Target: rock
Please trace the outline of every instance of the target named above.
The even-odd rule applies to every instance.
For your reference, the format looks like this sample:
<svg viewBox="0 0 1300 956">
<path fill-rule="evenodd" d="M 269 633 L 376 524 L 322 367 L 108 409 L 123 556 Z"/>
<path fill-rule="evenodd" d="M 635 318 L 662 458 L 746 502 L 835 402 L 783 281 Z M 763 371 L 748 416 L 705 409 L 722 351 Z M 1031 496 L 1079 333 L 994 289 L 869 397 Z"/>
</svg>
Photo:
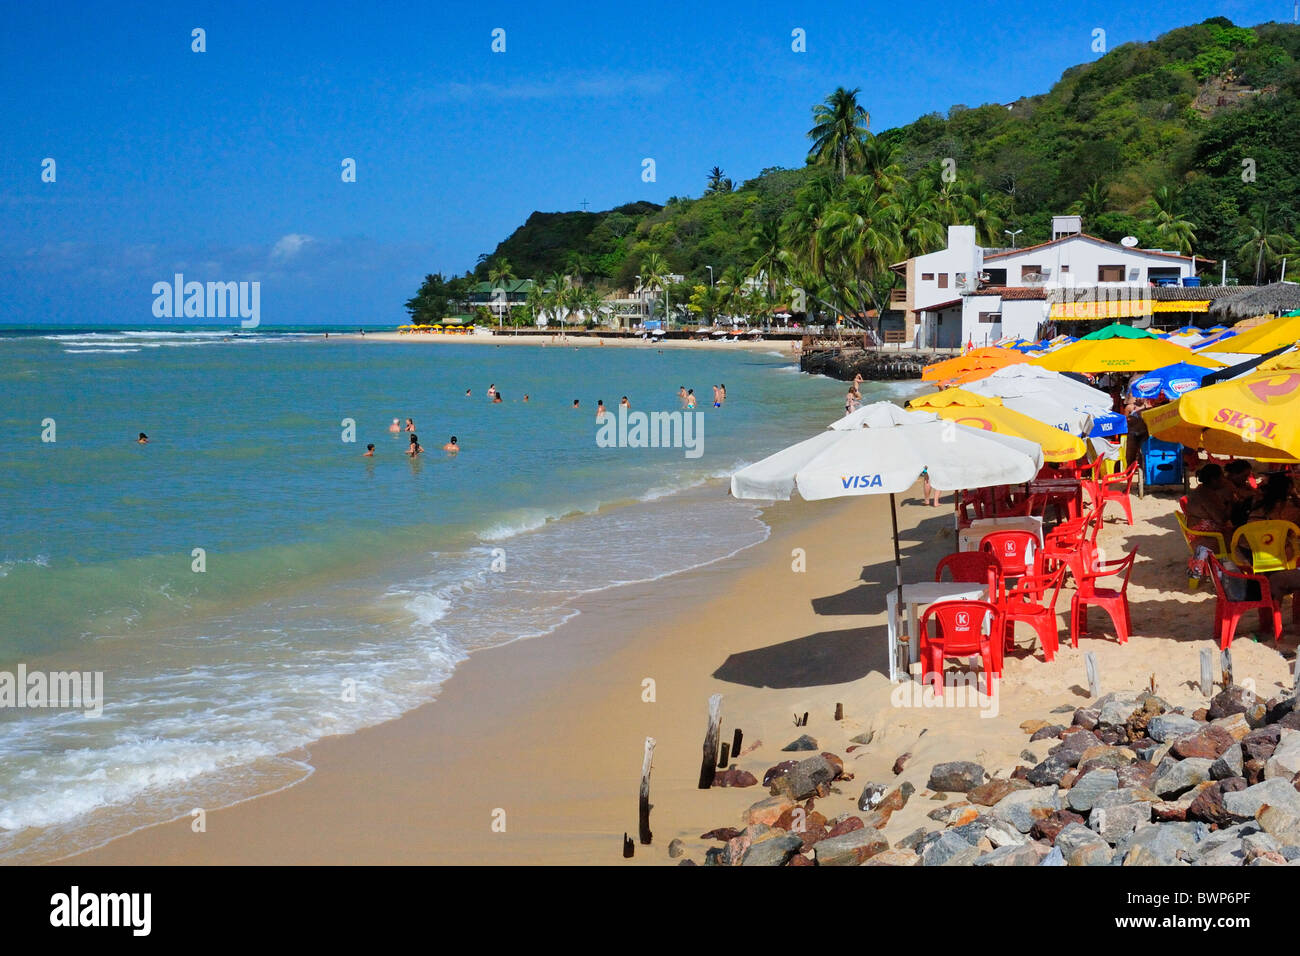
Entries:
<svg viewBox="0 0 1300 956">
<path fill-rule="evenodd" d="M 1121 788 L 1132 788 L 1151 789 L 1156 777 L 1157 769 L 1155 765 L 1144 760 L 1140 760 L 1127 766 L 1116 768 L 1118 784 Z"/>
<path fill-rule="evenodd" d="M 1229 733 L 1235 741 L 1240 742 L 1251 729 L 1249 723 L 1243 714 L 1238 713 L 1214 720 L 1211 725 L 1219 727 Z"/>
<path fill-rule="evenodd" d="M 1038 763 L 1038 757 L 1029 748 L 1021 751 L 1019 758 L 1030 762 L 1031 763 Z"/>
<path fill-rule="evenodd" d="M 816 828 L 824 828 L 828 825 L 826 817 L 820 812 L 815 810 L 810 810 L 805 807 L 792 807 L 781 815 L 772 826 L 792 832 L 802 832 Z"/>
<path fill-rule="evenodd" d="M 1210 719 L 1214 720 L 1239 713 L 1245 715 L 1249 721 L 1251 715 L 1258 707 L 1261 721 L 1267 711 L 1259 702 L 1255 694 L 1243 687 L 1235 685 L 1224 690 L 1212 698 L 1207 714 Z"/>
<path fill-rule="evenodd" d="M 725 842 L 730 841 L 740 834 L 741 830 L 727 827 L 711 830 L 701 835 L 700 839 L 705 840 L 719 840 Z"/>
<path fill-rule="evenodd" d="M 1241 746 L 1235 745 L 1226 750 L 1211 766 L 1210 775 L 1212 779 L 1219 780 L 1234 777 L 1243 776 L 1244 763 Z"/>
<path fill-rule="evenodd" d="M 915 866 L 921 864 L 921 857 L 913 851 L 909 849 L 895 847 L 876 854 L 868 858 L 863 865 L 872 866 Z"/>
<path fill-rule="evenodd" d="M 1082 775 L 1068 792 L 1067 803 L 1075 811 L 1086 812 L 1091 810 L 1097 798 L 1104 793 L 1118 788 L 1118 778 L 1116 772 L 1111 769 L 1098 769 Z"/>
<path fill-rule="evenodd" d="M 984 838 L 995 848 L 1014 845 L 1020 845 L 1030 841 L 1027 837 L 1008 825 L 997 823 L 990 823 L 984 833 Z"/>
<path fill-rule="evenodd" d="M 1059 788 L 1067 790 L 1073 787 L 1080 774 L 1079 769 L 1075 768 L 1064 774 L 1058 784 Z"/>
<path fill-rule="evenodd" d="M 741 857 L 740 866 L 783 866 L 802 849 L 802 840 L 797 834 L 787 834 L 751 844 Z"/>
<path fill-rule="evenodd" d="M 1226 794 L 1246 791 L 1247 787 L 1245 779 L 1241 777 L 1232 777 L 1211 784 L 1200 791 L 1188 807 L 1186 817 L 1192 820 L 1199 820 L 1220 826 L 1229 826 L 1240 821 L 1244 818 L 1228 810 L 1224 800 Z"/>
<path fill-rule="evenodd" d="M 1156 823 L 1169 822 L 1181 822 L 1187 819 L 1188 811 L 1194 800 L 1188 796 L 1176 801 L 1159 801 L 1152 804 L 1152 818 Z"/>
<path fill-rule="evenodd" d="M 1282 728 L 1278 745 L 1266 760 L 1264 776 L 1266 780 L 1284 776 L 1288 781 L 1300 772 L 1300 731 Z"/>
<path fill-rule="evenodd" d="M 717 860 L 718 864 L 729 866 L 739 865 L 752 842 L 752 835 L 749 831 L 753 828 L 748 828 L 738 836 L 729 841 L 723 849 Z"/>
<path fill-rule="evenodd" d="M 832 839 L 858 830 L 865 829 L 865 825 L 862 819 L 854 816 L 849 816 L 830 827 L 825 838 Z"/>
<path fill-rule="evenodd" d="M 815 866 L 814 861 L 808 857 L 802 854 L 796 854 L 790 858 L 786 866 Z"/>
<path fill-rule="evenodd" d="M 809 735 L 804 734 L 781 749 L 784 751 L 814 751 L 819 750 L 819 745 L 817 740 Z"/>
<path fill-rule="evenodd" d="M 815 859 L 818 866 L 844 866 L 859 865 L 876 855 L 889 849 L 889 842 L 876 829 L 858 828 L 833 837 L 829 837 L 817 843 L 814 848 Z"/>
<path fill-rule="evenodd" d="M 1112 848 L 1100 835 L 1080 824 L 1071 824 L 1060 831 L 1053 846 L 1061 852 L 1068 866 L 1093 866 L 1110 864 L 1113 854 Z"/>
<path fill-rule="evenodd" d="M 980 817 L 979 808 L 968 804 L 962 804 L 951 810 L 945 821 L 949 827 L 961 827 L 973 822 Z"/>
<path fill-rule="evenodd" d="M 669 857 L 675 859 L 681 857 L 685 852 L 683 840 L 679 839 L 673 839 L 668 846 L 668 853 Z"/>
<path fill-rule="evenodd" d="M 873 810 L 884 798 L 888 788 L 885 784 L 875 783 L 869 783 L 864 787 L 857 804 L 857 808 L 862 811 Z"/>
<path fill-rule="evenodd" d="M 1062 714 L 1074 712 L 1076 709 L 1074 705 L 1066 703 L 1054 708 L 1049 712 L 1052 714 Z"/>
<path fill-rule="evenodd" d="M 770 791 L 773 795 L 786 794 L 796 801 L 801 801 L 813 796 L 823 796 L 829 793 L 830 784 L 839 775 L 836 766 L 820 754 L 799 762 L 785 774 L 773 778 L 770 785 Z"/>
<path fill-rule="evenodd" d="M 742 814 L 742 824 L 746 826 L 757 823 L 767 825 L 771 825 L 786 811 L 795 806 L 795 801 L 785 794 L 773 796 L 752 805 Z"/>
<path fill-rule="evenodd" d="M 1196 843 L 1196 828 L 1183 825 L 1145 825 L 1137 828 L 1126 843 L 1123 866 L 1146 865 L 1177 865 L 1186 861 L 1193 853 Z"/>
<path fill-rule="evenodd" d="M 877 812 L 887 815 L 904 808 L 910 798 L 915 792 L 915 787 L 909 782 L 905 782 L 887 793 L 876 808 Z"/>
<path fill-rule="evenodd" d="M 849 739 L 851 743 L 862 745 L 869 745 L 872 741 L 874 737 L 874 732 L 864 732 Z"/>
<path fill-rule="evenodd" d="M 1026 733 L 1032 735 L 1044 727 L 1048 726 L 1048 722 L 1040 719 L 1031 719 L 1023 722 L 1019 725 L 1020 729 Z"/>
<path fill-rule="evenodd" d="M 1037 786 L 1058 785 L 1061 779 L 1070 769 L 1077 757 L 1073 761 L 1065 752 L 1048 757 L 1029 771 L 1025 778 L 1031 783 Z"/>
<path fill-rule="evenodd" d="M 897 846 L 906 849 L 914 849 L 927 835 L 928 831 L 923 828 L 918 828 L 897 842 Z"/>
<path fill-rule="evenodd" d="M 905 767 L 906 763 L 910 760 L 912 754 L 909 752 L 903 754 L 897 758 L 892 768 L 892 772 L 896 775 L 900 775 Z"/>
<path fill-rule="evenodd" d="M 1099 708 L 1098 725 L 1103 726 L 1121 726 L 1125 725 L 1130 716 L 1138 707 L 1138 702 L 1135 698 L 1118 697 L 1114 695 L 1107 695 L 1098 701 Z"/>
<path fill-rule="evenodd" d="M 1030 742 L 1044 739 L 1059 738 L 1065 728 L 1061 725 L 1049 724 L 1045 724 L 1032 733 L 1030 738 Z"/>
<path fill-rule="evenodd" d="M 921 853 L 922 865 L 927 866 L 952 865 L 970 865 L 980 854 L 978 849 L 959 835 L 951 831 L 944 831 L 934 840 L 925 845 Z"/>
<path fill-rule="evenodd" d="M 787 774 L 796 766 L 798 762 L 794 760 L 786 760 L 778 763 L 770 768 L 766 771 L 762 780 L 763 786 L 767 787 L 771 785 L 772 781 Z"/>
<path fill-rule="evenodd" d="M 1048 751 L 1048 756 L 1063 756 L 1068 758 L 1071 766 L 1076 765 L 1084 752 L 1090 748 L 1101 744 L 1102 740 L 1096 733 L 1080 728 L 1072 728 L 1062 733 L 1061 742 Z"/>
<path fill-rule="evenodd" d="M 1115 790 L 1103 793 L 1094 801 L 1093 810 L 1120 806 L 1140 802 L 1155 804 L 1160 798 L 1154 793 L 1144 788 L 1130 787 L 1122 787 Z"/>
<path fill-rule="evenodd" d="M 1134 830 L 1139 825 L 1151 821 L 1151 804 L 1143 800 L 1119 806 L 1100 808 L 1094 808 L 1089 817 L 1089 827 L 1102 839 L 1113 845 L 1121 838 Z"/>
<path fill-rule="evenodd" d="M 967 792 L 982 783 L 986 774 L 985 769 L 977 763 L 966 761 L 954 761 L 935 765 L 932 769 L 927 785 L 931 790 L 944 791 Z"/>
<path fill-rule="evenodd" d="M 993 819 L 1002 821 L 1010 824 L 1021 833 L 1028 833 L 1036 821 L 1045 818 L 1061 808 L 1059 793 L 1054 786 L 1016 791 L 1008 794 L 993 807 L 990 814 Z"/>
<path fill-rule="evenodd" d="M 716 772 L 711 787 L 734 787 L 743 788 L 757 785 L 758 781 L 751 773 L 737 768 L 732 768 Z"/>
<path fill-rule="evenodd" d="M 1284 846 L 1300 846 L 1300 814 L 1280 806 L 1264 805 L 1258 813 L 1257 819 L 1261 827 L 1280 844 Z"/>
<path fill-rule="evenodd" d="M 1026 780 L 1030 768 L 1019 764 L 1012 772 L 1009 779 Z"/>
<path fill-rule="evenodd" d="M 1040 866 L 1067 866 L 1066 861 L 1060 849 L 1054 846 L 1047 855 L 1039 863 Z"/>
<path fill-rule="evenodd" d="M 1254 819 L 1264 805 L 1276 806 L 1300 817 L 1300 796 L 1288 781 L 1276 777 L 1238 791 L 1225 793 L 1223 799 L 1223 804 L 1226 811 L 1239 819 Z"/>
<path fill-rule="evenodd" d="M 1200 731 L 1203 725 L 1188 717 L 1175 713 L 1168 713 L 1152 718 L 1147 725 L 1147 736 L 1162 743 L 1174 740 L 1180 737 L 1196 733 Z"/>
<path fill-rule="evenodd" d="M 1264 760 L 1254 759 L 1246 759 L 1243 764 L 1243 774 L 1247 781 L 1252 786 L 1261 782 L 1265 779 L 1264 774 L 1266 763 Z"/>
<path fill-rule="evenodd" d="M 1275 725 L 1252 730 L 1242 738 L 1241 743 L 1245 759 L 1254 759 L 1264 761 L 1271 757 L 1279 742 L 1282 728 Z"/>
<path fill-rule="evenodd" d="M 1027 781 L 1004 778 L 995 778 L 972 789 L 967 795 L 970 802 L 983 806 L 993 806 L 1009 793 L 1018 790 L 1028 789 L 1032 787 Z"/>
<path fill-rule="evenodd" d="M 1000 847 L 982 855 L 972 863 L 976 866 L 1036 866 L 1048 852 L 1048 848 L 1038 843 L 1028 842 L 1020 845 L 1011 845 Z"/>
<path fill-rule="evenodd" d="M 1110 769 L 1118 771 L 1122 767 L 1128 766 L 1137 760 L 1136 752 L 1126 747 L 1106 745 L 1090 748 L 1082 754 L 1077 769 L 1081 777 L 1097 769 Z"/>
<path fill-rule="evenodd" d="M 1161 797 L 1170 798 L 1177 797 L 1197 784 L 1209 779 L 1209 770 L 1213 761 L 1203 758 L 1190 758 L 1180 761 L 1166 760 L 1159 769 L 1152 789 Z"/>
<path fill-rule="evenodd" d="M 1086 824 L 1085 818 L 1079 814 L 1070 810 L 1059 810 L 1035 822 L 1029 832 L 1029 836 L 1036 840 L 1044 840 L 1053 845 L 1057 837 L 1064 828 L 1072 824 Z"/>
<path fill-rule="evenodd" d="M 1089 730 L 1094 729 L 1099 724 L 1100 712 L 1097 708 L 1079 708 L 1074 713 L 1072 721 L 1072 725 L 1082 727 Z"/>
<path fill-rule="evenodd" d="M 1208 725 L 1196 733 L 1181 737 L 1174 741 L 1171 749 L 1173 753 L 1181 759 L 1192 758 L 1202 758 L 1216 760 L 1229 749 L 1237 747 L 1237 742 L 1227 730 L 1214 725 Z"/>
</svg>

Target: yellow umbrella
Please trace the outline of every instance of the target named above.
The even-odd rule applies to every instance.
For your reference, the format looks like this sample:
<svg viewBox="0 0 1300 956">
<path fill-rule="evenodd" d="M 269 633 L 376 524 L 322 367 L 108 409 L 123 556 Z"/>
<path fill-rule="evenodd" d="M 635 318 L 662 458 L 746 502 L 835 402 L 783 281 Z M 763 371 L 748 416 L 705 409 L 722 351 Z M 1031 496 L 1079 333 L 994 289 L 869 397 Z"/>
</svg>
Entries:
<svg viewBox="0 0 1300 956">
<path fill-rule="evenodd" d="M 1188 392 L 1175 402 L 1142 412 L 1150 434 L 1160 440 L 1173 441 L 1217 455 L 1270 460 L 1292 460 L 1300 458 L 1300 368 L 1255 370 L 1244 376 Z"/>
<path fill-rule="evenodd" d="M 1263 354 L 1295 343 L 1300 340 L 1300 313 L 1273 319 L 1222 341 L 1222 350 L 1235 353 Z"/>
<path fill-rule="evenodd" d="M 1004 406 L 1001 398 L 973 393 L 959 388 L 951 388 L 912 399 L 908 404 L 910 408 L 933 412 L 942 418 L 962 425 L 1026 439 L 1042 446 L 1045 461 L 1054 462 L 1074 461 L 1086 454 L 1086 447 L 1082 440 L 1056 427 Z"/>
<path fill-rule="evenodd" d="M 1097 374 L 1109 372 L 1116 373 L 1143 372 L 1182 362 L 1209 368 L 1223 368 L 1222 363 L 1184 347 L 1158 338 L 1140 338 L 1136 339 L 1115 337 L 1095 340 L 1082 339 L 1038 358 L 1030 359 L 1030 363 L 1053 371 Z"/>
<path fill-rule="evenodd" d="M 1027 358 L 1017 351 L 994 347 L 982 347 L 965 354 L 941 361 L 925 367 L 922 371 L 922 379 L 929 381 L 969 380 L 983 377 L 1005 366 L 1024 362 Z"/>
</svg>

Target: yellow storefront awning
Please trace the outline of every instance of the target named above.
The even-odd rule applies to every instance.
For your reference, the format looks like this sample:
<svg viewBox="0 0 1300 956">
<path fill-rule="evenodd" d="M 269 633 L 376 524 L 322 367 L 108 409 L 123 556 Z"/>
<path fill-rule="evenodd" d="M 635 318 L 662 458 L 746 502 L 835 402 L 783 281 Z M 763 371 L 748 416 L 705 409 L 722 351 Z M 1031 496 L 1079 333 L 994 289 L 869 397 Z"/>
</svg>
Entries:
<svg viewBox="0 0 1300 956">
<path fill-rule="evenodd" d="M 1156 301 L 1152 303 L 1154 313 L 1204 313 L 1208 312 L 1210 303 L 1208 300 L 1191 300 L 1187 301 Z"/>
<path fill-rule="evenodd" d="M 1064 303 L 1056 303 L 1051 306 L 1050 319 L 1057 321 L 1113 319 L 1139 317 L 1151 314 L 1151 300 L 1138 298 L 1109 301 L 1087 301 Z"/>
</svg>

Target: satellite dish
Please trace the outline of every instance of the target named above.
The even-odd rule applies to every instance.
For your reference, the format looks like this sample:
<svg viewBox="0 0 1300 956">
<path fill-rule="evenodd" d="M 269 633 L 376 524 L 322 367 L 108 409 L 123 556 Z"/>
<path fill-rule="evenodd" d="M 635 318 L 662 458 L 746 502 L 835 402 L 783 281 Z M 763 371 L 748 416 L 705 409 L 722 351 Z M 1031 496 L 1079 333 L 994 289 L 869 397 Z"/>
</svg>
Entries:
<svg viewBox="0 0 1300 956">
<path fill-rule="evenodd" d="M 1138 243 L 1138 239 L 1133 236 L 1126 236 L 1121 239 L 1120 244 L 1127 248 L 1132 248 L 1136 247 Z"/>
</svg>

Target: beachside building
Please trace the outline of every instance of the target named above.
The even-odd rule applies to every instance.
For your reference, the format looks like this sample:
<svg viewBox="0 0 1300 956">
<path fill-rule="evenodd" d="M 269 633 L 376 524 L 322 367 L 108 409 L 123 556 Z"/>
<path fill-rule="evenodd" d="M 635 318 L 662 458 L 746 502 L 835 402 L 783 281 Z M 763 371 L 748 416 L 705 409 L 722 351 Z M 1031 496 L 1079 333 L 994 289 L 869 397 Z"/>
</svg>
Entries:
<svg viewBox="0 0 1300 956">
<path fill-rule="evenodd" d="M 949 226 L 947 248 L 893 264 L 892 270 L 905 280 L 905 287 L 891 291 L 891 307 L 903 314 L 906 340 L 917 347 L 957 348 L 969 341 L 979 345 L 1006 337 L 1038 338 L 1042 327 L 1053 322 L 1150 318 L 1155 288 L 1197 286 L 1196 267 L 1210 264 L 1212 260 L 1106 241 L 1083 233 L 1080 216 L 1053 217 L 1052 240 L 1023 248 L 991 248 L 978 245 L 974 225 Z"/>
</svg>

